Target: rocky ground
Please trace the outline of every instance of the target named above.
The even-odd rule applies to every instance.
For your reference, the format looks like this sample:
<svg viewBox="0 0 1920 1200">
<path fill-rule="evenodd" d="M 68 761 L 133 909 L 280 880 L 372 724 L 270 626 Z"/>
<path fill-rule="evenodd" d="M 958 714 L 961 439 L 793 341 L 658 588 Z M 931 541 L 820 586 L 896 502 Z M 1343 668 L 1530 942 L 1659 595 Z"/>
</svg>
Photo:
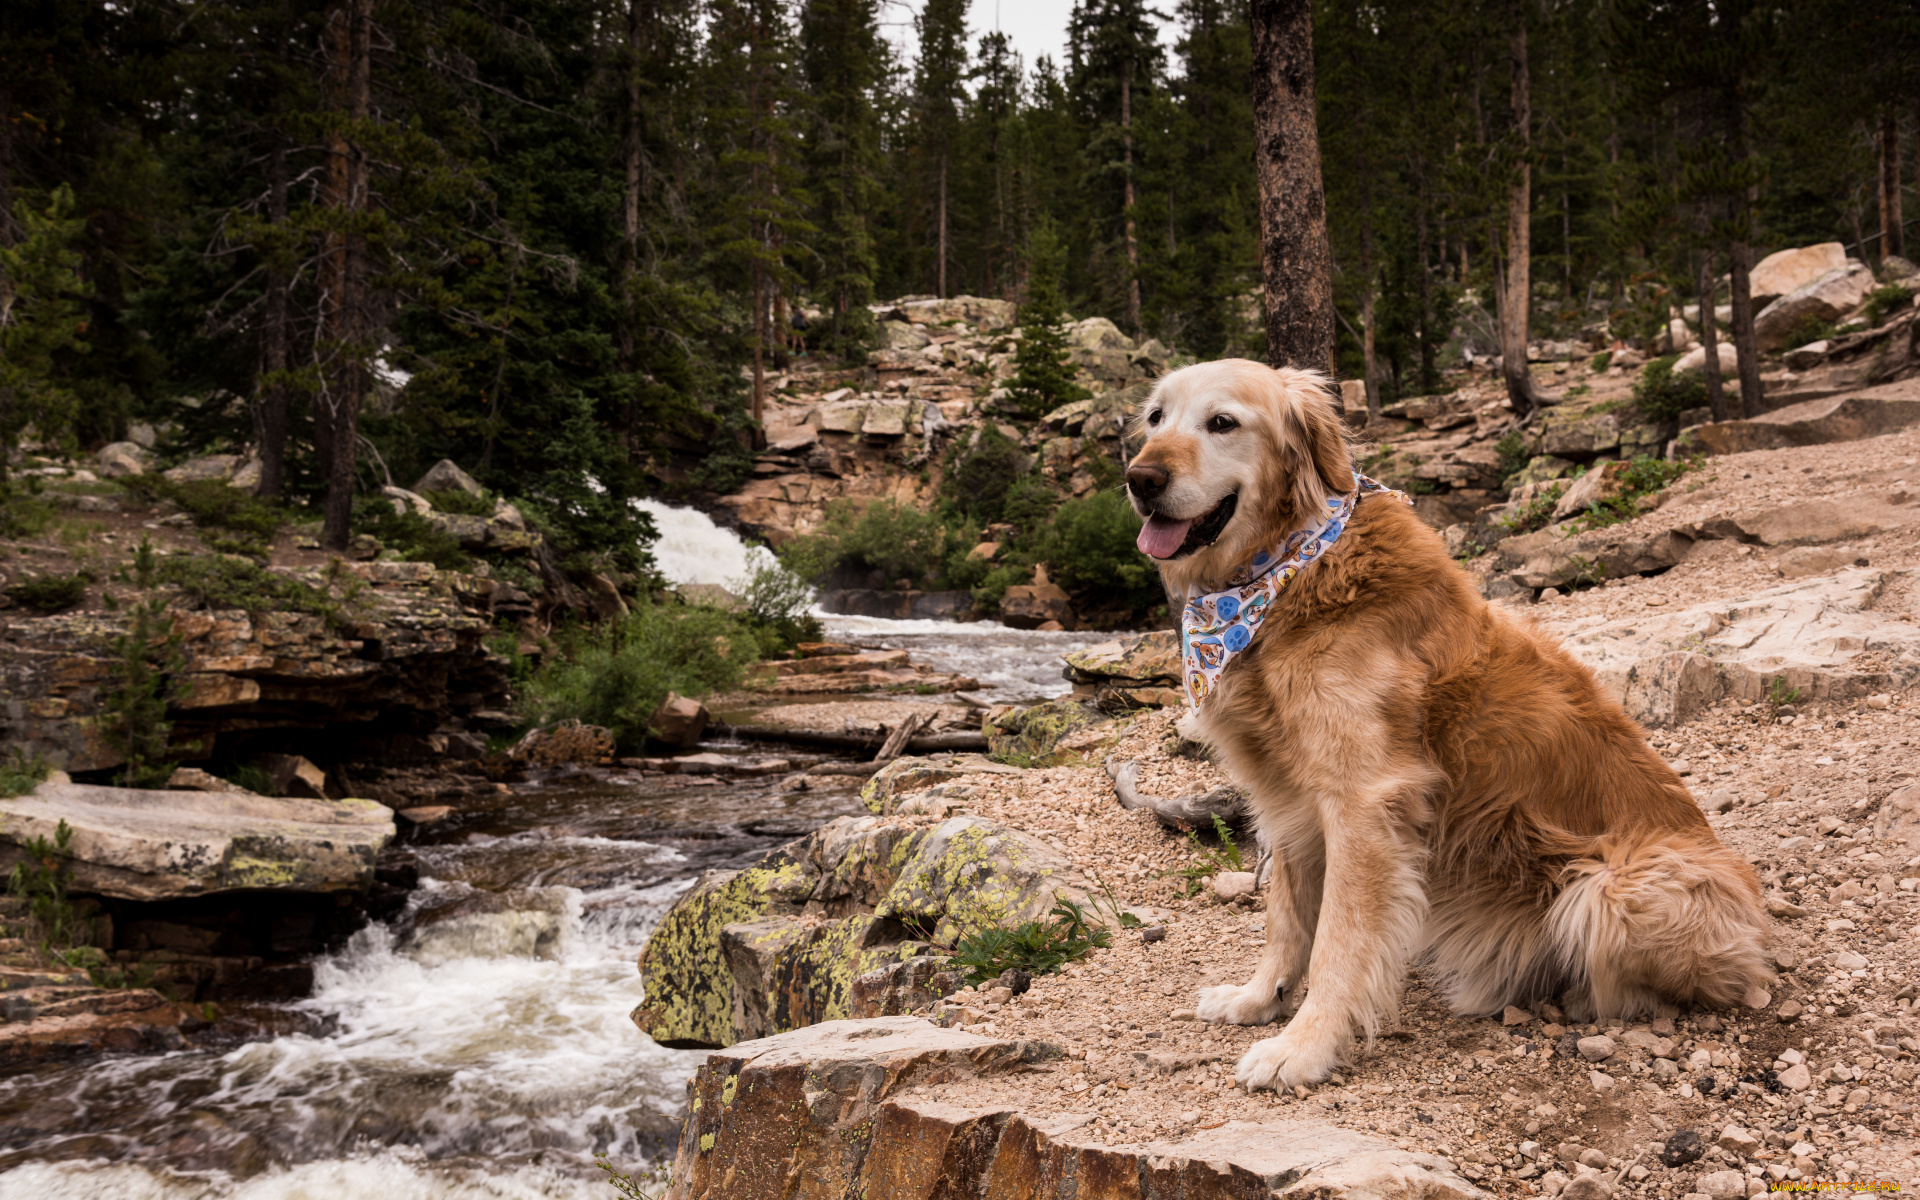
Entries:
<svg viewBox="0 0 1920 1200">
<path fill-rule="evenodd" d="M 1070 734 L 1059 745 L 1065 765 L 971 773 L 965 761 L 890 769 L 868 786 L 869 806 L 889 814 L 848 826 L 869 847 L 950 835 L 955 821 L 980 818 L 1058 858 L 1048 869 L 1093 904 L 1132 910 L 1150 923 L 1018 996 L 986 986 L 960 990 L 921 1012 L 989 1039 L 1046 1043 L 1065 1052 L 1012 1073 L 956 1073 L 903 1087 L 896 1102 L 954 1113 L 1009 1109 L 1049 1136 L 1150 1155 L 1220 1130 L 1307 1118 L 1445 1159 L 1487 1193 L 1739 1197 L 1781 1182 L 1845 1181 L 1920 1186 L 1920 1130 L 1914 1114 L 1920 958 L 1920 790 L 1915 780 L 1920 652 L 1913 583 L 1920 560 L 1920 520 L 1912 502 L 1920 432 L 1907 431 L 1845 443 L 1753 451 L 1707 459 L 1619 530 L 1632 537 L 1726 519 L 1741 532 L 1688 540 L 1674 564 L 1569 590 L 1510 587 L 1503 601 L 1563 637 L 1629 699 L 1656 749 L 1685 776 L 1720 837 L 1755 864 L 1774 916 L 1778 983 L 1763 1010 L 1672 1013 L 1652 1022 L 1571 1026 L 1552 1004 L 1490 1018 L 1451 1015 L 1414 968 L 1397 1022 L 1328 1084 L 1283 1095 L 1242 1093 L 1231 1080 L 1238 1055 L 1276 1030 L 1203 1025 L 1192 1018 L 1197 989 L 1247 978 L 1264 943 L 1261 899 L 1233 869 L 1255 869 L 1251 846 L 1234 863 L 1217 843 L 1167 828 L 1145 810 L 1123 811 L 1104 763 L 1136 762 L 1140 793 L 1164 797 L 1200 794 L 1226 783 L 1208 763 L 1178 753 L 1166 709 Z M 854 986 L 851 1015 L 896 1012 Z M 1467 564 L 1488 581 L 1503 575 L 1497 551 Z M 903 910 L 898 885 L 870 912 Z M 823 841 L 813 856 L 831 873 L 835 856 Z"/>
</svg>

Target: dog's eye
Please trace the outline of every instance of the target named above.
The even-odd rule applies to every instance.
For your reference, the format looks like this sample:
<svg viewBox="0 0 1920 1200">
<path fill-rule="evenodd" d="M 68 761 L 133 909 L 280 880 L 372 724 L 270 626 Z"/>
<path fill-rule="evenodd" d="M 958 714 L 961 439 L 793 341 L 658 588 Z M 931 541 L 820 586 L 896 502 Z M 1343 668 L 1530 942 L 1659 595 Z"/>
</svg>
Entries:
<svg viewBox="0 0 1920 1200">
<path fill-rule="evenodd" d="M 1150 426 L 1157 426 L 1161 419 L 1161 413 L 1157 410 L 1148 413 L 1146 417 L 1146 423 Z"/>
<path fill-rule="evenodd" d="M 1207 424 L 1208 430 L 1215 433 L 1225 433 L 1238 428 L 1239 424 L 1234 418 L 1225 414 L 1218 414 L 1211 418 Z"/>
</svg>

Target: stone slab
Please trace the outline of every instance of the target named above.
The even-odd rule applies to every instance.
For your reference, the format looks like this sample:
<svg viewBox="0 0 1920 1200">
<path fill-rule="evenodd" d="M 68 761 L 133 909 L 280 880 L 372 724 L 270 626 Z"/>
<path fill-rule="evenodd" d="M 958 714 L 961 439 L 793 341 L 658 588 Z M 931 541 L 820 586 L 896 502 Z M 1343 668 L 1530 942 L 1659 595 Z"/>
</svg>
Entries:
<svg viewBox="0 0 1920 1200">
<path fill-rule="evenodd" d="M 7 867 L 21 855 L 17 847 L 39 836 L 53 842 L 60 821 L 71 827 L 71 891 L 145 901 L 247 889 L 314 892 L 361 890 L 372 884 L 376 856 L 395 834 L 393 813 L 386 807 L 365 798 L 335 801 L 265 797 L 248 794 L 125 789 L 49 781 L 28 795 L 0 801 L 0 865 Z"/>
<path fill-rule="evenodd" d="M 1694 426 L 1683 433 L 1683 439 L 1712 454 L 1725 454 L 1859 440 L 1901 430 L 1920 423 L 1920 380 L 1908 380 L 1847 394 L 1800 402 L 1752 418 Z"/>
</svg>

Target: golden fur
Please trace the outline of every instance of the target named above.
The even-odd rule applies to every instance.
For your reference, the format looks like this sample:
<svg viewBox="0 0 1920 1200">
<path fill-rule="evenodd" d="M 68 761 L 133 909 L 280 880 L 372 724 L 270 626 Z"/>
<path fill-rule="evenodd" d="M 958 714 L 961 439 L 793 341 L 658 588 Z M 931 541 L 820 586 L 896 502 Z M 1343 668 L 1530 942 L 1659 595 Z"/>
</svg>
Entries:
<svg viewBox="0 0 1920 1200">
<path fill-rule="evenodd" d="M 1576 1020 L 1637 1017 L 1667 1005 L 1761 1003 L 1770 972 L 1761 890 L 1748 864 L 1720 844 L 1679 778 L 1648 746 L 1639 727 L 1551 637 L 1487 604 L 1446 554 L 1439 537 L 1394 496 L 1365 498 L 1339 541 L 1280 592 L 1264 625 L 1184 730 L 1209 744 L 1226 772 L 1249 793 L 1252 821 L 1273 858 L 1263 958 L 1249 984 L 1202 989 L 1197 1015 L 1211 1021 L 1258 1025 L 1293 1011 L 1285 1031 L 1250 1048 L 1236 1071 L 1243 1086 L 1281 1088 L 1325 1079 L 1359 1032 L 1369 1036 L 1395 1013 L 1407 961 L 1423 956 L 1457 1012 L 1482 1014 L 1557 996 Z M 1240 497 L 1235 515 L 1214 545 L 1159 563 L 1175 612 L 1189 593 L 1209 591 L 1258 548 L 1272 546 L 1353 479 L 1344 431 L 1321 376 L 1238 360 L 1190 366 L 1159 381 L 1135 427 L 1150 436 L 1135 460 L 1170 472 L 1163 494 L 1134 506 L 1182 520 L 1207 512 L 1231 491 Z M 1238 427 L 1216 432 L 1207 423 L 1224 412 Z"/>
</svg>

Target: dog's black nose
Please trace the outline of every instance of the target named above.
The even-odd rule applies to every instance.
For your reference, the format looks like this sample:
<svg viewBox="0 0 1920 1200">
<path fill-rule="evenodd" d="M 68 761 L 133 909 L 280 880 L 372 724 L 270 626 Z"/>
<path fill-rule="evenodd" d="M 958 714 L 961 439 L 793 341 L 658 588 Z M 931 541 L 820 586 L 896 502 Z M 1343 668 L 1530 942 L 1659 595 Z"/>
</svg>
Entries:
<svg viewBox="0 0 1920 1200">
<path fill-rule="evenodd" d="M 1169 472 L 1158 464 L 1136 463 L 1127 468 L 1126 479 L 1129 490 L 1137 497 L 1143 500 L 1152 499 L 1164 491 L 1169 480 Z"/>
</svg>

